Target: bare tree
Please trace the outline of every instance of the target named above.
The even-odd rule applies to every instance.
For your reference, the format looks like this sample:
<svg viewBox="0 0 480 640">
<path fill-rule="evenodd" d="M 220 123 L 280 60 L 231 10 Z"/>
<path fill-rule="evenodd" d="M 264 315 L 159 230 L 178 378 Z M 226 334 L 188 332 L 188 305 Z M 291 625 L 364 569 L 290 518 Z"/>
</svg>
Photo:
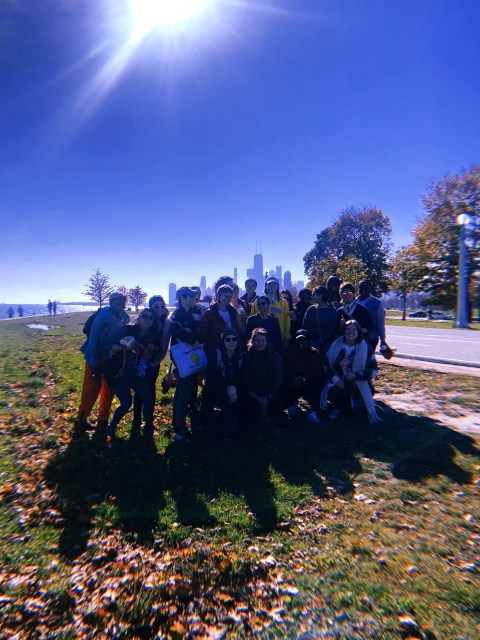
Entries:
<svg viewBox="0 0 480 640">
<path fill-rule="evenodd" d="M 83 295 L 87 296 L 94 301 L 101 307 L 108 301 L 110 295 L 114 292 L 114 288 L 110 283 L 108 275 L 102 273 L 98 267 L 90 277 Z"/>
<path fill-rule="evenodd" d="M 143 304 L 147 297 L 147 293 L 143 291 L 143 290 L 138 284 L 136 287 L 129 289 L 128 294 L 128 298 L 129 302 L 135 306 L 136 314 L 139 310 L 139 306 Z"/>
</svg>

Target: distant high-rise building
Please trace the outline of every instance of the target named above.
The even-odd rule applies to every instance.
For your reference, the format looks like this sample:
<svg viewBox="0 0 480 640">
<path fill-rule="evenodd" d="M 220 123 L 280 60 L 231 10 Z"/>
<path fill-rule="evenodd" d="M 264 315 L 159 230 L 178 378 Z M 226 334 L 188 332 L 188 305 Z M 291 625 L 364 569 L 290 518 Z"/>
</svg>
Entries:
<svg viewBox="0 0 480 640">
<path fill-rule="evenodd" d="M 277 265 L 276 268 L 276 272 L 275 274 L 279 282 L 280 289 L 284 288 L 283 287 L 282 268 L 282 266 L 281 265 Z"/>
<path fill-rule="evenodd" d="M 234 278 L 234 283 L 238 283 L 238 270 L 236 266 L 234 269 L 234 273 L 233 280 Z"/>
<path fill-rule="evenodd" d="M 206 289 L 206 276 L 201 276 L 200 283 L 200 287 L 203 293 Z"/>
<path fill-rule="evenodd" d="M 296 282 L 297 290 L 299 291 L 305 287 L 305 285 L 303 280 L 299 280 Z"/>
<path fill-rule="evenodd" d="M 258 285 L 258 291 L 263 291 L 263 287 L 265 279 L 263 265 L 263 257 L 261 253 L 254 254 L 254 259 L 253 268 L 247 270 L 247 278 L 253 278 L 257 281 Z"/>
<path fill-rule="evenodd" d="M 276 271 L 272 269 L 268 271 L 268 277 L 276 277 Z"/>
<path fill-rule="evenodd" d="M 291 273 L 290 271 L 286 271 L 284 275 L 284 281 L 283 288 L 287 289 L 287 290 L 291 291 L 292 286 Z"/>
<path fill-rule="evenodd" d="M 173 307 L 176 303 L 176 295 L 177 287 L 175 283 L 169 283 L 169 305 Z"/>
</svg>

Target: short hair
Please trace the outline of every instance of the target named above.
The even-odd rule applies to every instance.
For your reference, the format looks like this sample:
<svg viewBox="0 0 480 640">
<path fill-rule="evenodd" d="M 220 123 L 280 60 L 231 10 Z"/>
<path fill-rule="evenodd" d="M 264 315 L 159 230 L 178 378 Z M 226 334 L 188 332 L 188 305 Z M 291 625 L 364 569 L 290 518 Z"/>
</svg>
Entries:
<svg viewBox="0 0 480 640">
<path fill-rule="evenodd" d="M 190 289 L 198 293 L 202 294 L 202 292 L 201 287 L 197 285 L 192 285 L 194 286 L 190 286 Z"/>
<path fill-rule="evenodd" d="M 226 275 L 222 275 L 224 276 L 220 276 L 214 284 L 213 286 L 215 293 L 216 293 L 219 287 L 226 284 L 229 285 L 231 282 L 233 285 L 233 277 Z"/>
<path fill-rule="evenodd" d="M 226 284 L 222 284 L 217 290 L 216 298 L 219 299 L 221 295 L 226 294 L 234 295 L 233 294 L 233 288 Z"/>
<path fill-rule="evenodd" d="M 327 302 L 329 298 L 329 292 L 326 286 L 320 286 L 318 287 L 317 287 L 313 290 L 313 294 L 319 296 L 322 301 L 323 302 Z"/>
<path fill-rule="evenodd" d="M 261 300 L 265 300 L 269 306 L 271 303 L 270 298 L 266 295 L 261 295 L 256 298 L 257 308 L 258 306 L 258 302 Z"/>
<path fill-rule="evenodd" d="M 340 288 L 340 293 L 347 289 L 352 290 L 354 294 L 356 292 L 356 288 L 355 287 L 352 283 L 348 282 L 346 282 L 342 284 Z"/>
<path fill-rule="evenodd" d="M 313 296 L 312 295 L 312 291 L 308 288 L 303 288 L 298 292 L 298 296 L 299 298 L 303 295 L 308 294 L 309 297 Z"/>
<path fill-rule="evenodd" d="M 258 286 L 258 282 L 253 278 L 247 278 L 247 280 L 245 282 L 245 287 L 250 283 L 254 283 L 256 288 Z"/>
</svg>

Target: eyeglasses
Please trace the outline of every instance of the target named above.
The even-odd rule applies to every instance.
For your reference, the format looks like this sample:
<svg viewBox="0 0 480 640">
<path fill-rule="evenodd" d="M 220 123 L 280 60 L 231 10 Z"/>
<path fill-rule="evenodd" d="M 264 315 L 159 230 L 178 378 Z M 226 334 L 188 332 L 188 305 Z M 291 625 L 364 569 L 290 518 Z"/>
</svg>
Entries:
<svg viewBox="0 0 480 640">
<path fill-rule="evenodd" d="M 224 339 L 224 342 L 232 343 L 236 343 L 237 341 L 237 339 L 232 337 L 233 338 L 228 338 L 228 337 Z"/>
<path fill-rule="evenodd" d="M 259 307 L 264 306 L 268 306 L 268 303 L 266 302 L 261 302 L 257 303 L 258 308 Z"/>
</svg>

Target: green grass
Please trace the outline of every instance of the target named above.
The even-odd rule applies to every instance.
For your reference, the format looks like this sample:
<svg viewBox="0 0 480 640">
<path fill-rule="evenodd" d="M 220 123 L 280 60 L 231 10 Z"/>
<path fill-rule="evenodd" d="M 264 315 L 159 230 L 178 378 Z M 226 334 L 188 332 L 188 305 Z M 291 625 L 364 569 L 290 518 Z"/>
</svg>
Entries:
<svg viewBox="0 0 480 640">
<path fill-rule="evenodd" d="M 253 425 L 253 433 L 234 442 L 218 442 L 209 432 L 198 433 L 192 448 L 174 445 L 170 428 L 172 392 L 162 397 L 156 412 L 156 445 L 162 455 L 155 458 L 128 444 L 128 418 L 122 424 L 120 445 L 112 450 L 72 430 L 83 374 L 80 331 L 87 314 L 56 316 L 59 328 L 45 332 L 27 329 L 25 319 L 0 323 L 0 471 L 2 482 L 0 510 L 0 594 L 7 604 L 0 612 L 0 629 L 15 629 L 28 638 L 35 628 L 46 629 L 52 638 L 86 637 L 93 632 L 119 638 L 166 636 L 179 639 L 190 632 L 204 638 L 226 630 L 231 637 L 293 638 L 303 632 L 318 638 L 325 628 L 343 638 L 398 638 L 398 614 L 414 615 L 429 638 L 476 638 L 479 609 L 478 573 L 470 567 L 477 563 L 479 450 L 474 438 L 436 422 L 428 405 L 416 407 L 416 415 L 406 415 L 381 402 L 382 424 L 375 426 L 326 421 L 317 427 L 307 423 L 303 414 L 294 420 L 279 418 L 271 429 Z M 433 403 L 445 415 L 460 416 L 476 410 L 479 402 L 478 379 L 382 365 L 376 388 L 388 397 L 408 391 Z M 43 605 L 39 613 L 32 613 L 32 598 Z"/>
</svg>

